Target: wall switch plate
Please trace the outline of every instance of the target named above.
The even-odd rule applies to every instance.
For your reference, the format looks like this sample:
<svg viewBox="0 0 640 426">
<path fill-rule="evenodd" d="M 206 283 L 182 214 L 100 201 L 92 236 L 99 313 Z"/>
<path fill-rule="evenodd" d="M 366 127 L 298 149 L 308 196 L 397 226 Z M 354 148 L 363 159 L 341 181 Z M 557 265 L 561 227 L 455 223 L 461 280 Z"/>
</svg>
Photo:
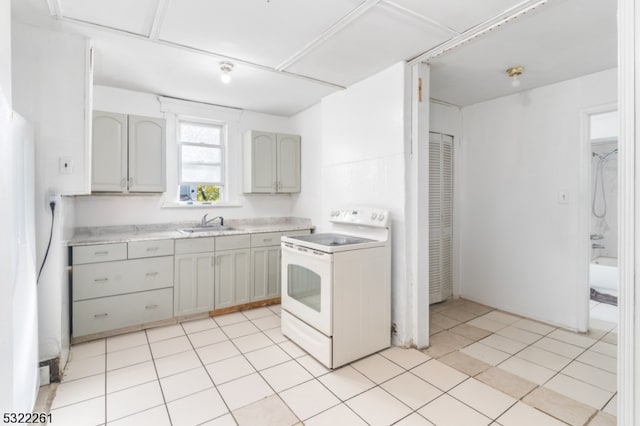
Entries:
<svg viewBox="0 0 640 426">
<path fill-rule="evenodd" d="M 71 157 L 60 157 L 59 160 L 59 173 L 62 174 L 72 174 L 73 170 L 73 166 L 72 159 Z"/>
<path fill-rule="evenodd" d="M 558 192 L 558 203 L 562 204 L 566 204 L 569 203 L 569 194 L 567 190 L 562 190 Z"/>
</svg>

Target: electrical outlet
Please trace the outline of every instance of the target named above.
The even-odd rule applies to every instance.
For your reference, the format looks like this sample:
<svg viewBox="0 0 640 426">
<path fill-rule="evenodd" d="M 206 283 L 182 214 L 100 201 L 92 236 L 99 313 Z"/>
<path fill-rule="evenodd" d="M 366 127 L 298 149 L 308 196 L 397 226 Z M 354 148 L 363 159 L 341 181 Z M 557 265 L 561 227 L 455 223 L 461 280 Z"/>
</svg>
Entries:
<svg viewBox="0 0 640 426">
<path fill-rule="evenodd" d="M 73 166 L 72 159 L 71 157 L 60 157 L 59 160 L 59 173 L 62 174 L 72 174 L 73 170 Z"/>
<path fill-rule="evenodd" d="M 46 385 L 50 384 L 50 368 L 48 365 L 44 366 L 39 367 L 39 374 L 40 386 Z"/>
</svg>

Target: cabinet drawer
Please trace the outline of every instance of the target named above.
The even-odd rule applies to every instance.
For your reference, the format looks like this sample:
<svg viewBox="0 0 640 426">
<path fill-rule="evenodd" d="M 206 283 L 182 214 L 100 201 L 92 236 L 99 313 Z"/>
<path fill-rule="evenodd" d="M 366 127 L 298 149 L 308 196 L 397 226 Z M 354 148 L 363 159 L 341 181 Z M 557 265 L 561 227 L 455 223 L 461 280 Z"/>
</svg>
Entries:
<svg viewBox="0 0 640 426">
<path fill-rule="evenodd" d="M 73 264 L 75 265 L 99 262 L 105 262 L 117 260 L 123 260 L 127 258 L 127 243 L 116 243 L 112 244 L 106 244 L 82 246 L 73 246 Z"/>
<path fill-rule="evenodd" d="M 215 247 L 216 251 L 229 250 L 240 249 L 245 248 L 249 248 L 251 244 L 251 239 L 250 234 L 243 234 L 241 235 L 232 235 L 226 236 L 216 237 Z"/>
<path fill-rule="evenodd" d="M 173 286 L 173 256 L 164 257 L 99 263 L 74 266 L 73 271 L 73 301 L 135 292 Z"/>
<path fill-rule="evenodd" d="M 128 243 L 128 259 L 143 258 L 161 256 L 173 255 L 174 251 L 174 240 L 169 240 L 136 241 Z"/>
<path fill-rule="evenodd" d="M 263 233 L 251 234 L 251 247 L 262 247 L 269 246 L 280 245 L 280 239 L 282 234 L 279 232 L 272 232 L 268 233 Z"/>
<path fill-rule="evenodd" d="M 175 255 L 184 254 L 213 252 L 215 248 L 215 237 L 203 237 L 199 238 L 195 238 L 175 239 Z"/>
<path fill-rule="evenodd" d="M 76 337 L 120 328 L 134 325 L 143 324 L 164 319 L 171 318 L 173 313 L 173 289 L 169 288 L 116 296 L 73 302 L 73 336 Z"/>
</svg>

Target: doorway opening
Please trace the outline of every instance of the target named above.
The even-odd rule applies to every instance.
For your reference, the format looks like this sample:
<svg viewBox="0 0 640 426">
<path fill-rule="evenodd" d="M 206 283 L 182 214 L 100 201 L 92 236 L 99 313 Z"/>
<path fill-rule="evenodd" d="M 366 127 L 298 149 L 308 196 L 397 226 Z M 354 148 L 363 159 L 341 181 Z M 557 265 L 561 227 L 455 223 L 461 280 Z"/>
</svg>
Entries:
<svg viewBox="0 0 640 426">
<path fill-rule="evenodd" d="M 618 320 L 618 159 L 618 111 L 614 110 L 589 114 L 590 172 L 590 217 L 589 302 L 589 318 L 591 324 L 595 320 L 617 324 Z"/>
</svg>

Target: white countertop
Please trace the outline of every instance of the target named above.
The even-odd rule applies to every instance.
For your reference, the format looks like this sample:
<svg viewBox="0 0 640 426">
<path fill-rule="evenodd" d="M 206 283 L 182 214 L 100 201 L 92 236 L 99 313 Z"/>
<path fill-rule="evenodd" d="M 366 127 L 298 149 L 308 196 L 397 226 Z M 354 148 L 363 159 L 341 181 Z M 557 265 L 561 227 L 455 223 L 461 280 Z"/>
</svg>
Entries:
<svg viewBox="0 0 640 426">
<path fill-rule="evenodd" d="M 272 217 L 268 218 L 242 219 L 225 219 L 225 225 L 235 228 L 230 230 L 191 233 L 187 234 L 178 231 L 178 229 L 198 226 L 199 222 L 180 222 L 155 224 L 94 227 L 82 227 L 76 228 L 72 239 L 68 242 L 68 246 L 77 246 L 97 244 L 166 239 L 180 239 L 253 233 L 274 232 L 280 232 L 309 229 L 313 229 L 310 219 L 291 217 Z"/>
</svg>

